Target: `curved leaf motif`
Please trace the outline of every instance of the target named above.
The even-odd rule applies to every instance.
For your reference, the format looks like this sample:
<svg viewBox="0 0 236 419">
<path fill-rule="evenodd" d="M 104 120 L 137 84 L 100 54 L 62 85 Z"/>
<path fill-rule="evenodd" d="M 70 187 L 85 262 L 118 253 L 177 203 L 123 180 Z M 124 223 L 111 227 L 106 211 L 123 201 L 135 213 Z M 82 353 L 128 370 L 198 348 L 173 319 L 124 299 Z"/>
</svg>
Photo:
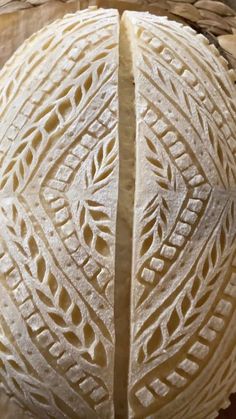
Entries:
<svg viewBox="0 0 236 419">
<path fill-rule="evenodd" d="M 173 173 L 173 169 L 169 162 L 164 155 L 160 154 L 160 150 L 157 145 L 158 143 L 146 137 L 145 136 L 146 143 L 148 146 L 148 153 L 146 156 L 147 161 L 150 163 L 152 172 L 154 173 L 156 182 L 161 189 L 172 191 L 176 191 L 176 182 L 175 177 Z"/>
<path fill-rule="evenodd" d="M 81 311 L 74 301 L 68 290 L 61 286 L 56 278 L 49 268 L 48 263 L 40 248 L 35 236 L 33 237 L 28 223 L 22 217 L 18 205 L 13 204 L 6 210 L 3 206 L 2 209 L 6 222 L 6 227 L 9 231 L 9 235 L 14 239 L 15 245 L 19 240 L 23 245 L 25 250 L 22 257 L 29 274 L 34 275 L 30 270 L 35 271 L 38 284 L 34 284 L 38 298 L 44 307 L 44 312 L 47 312 L 49 317 L 56 327 L 58 332 L 64 337 L 69 344 L 76 348 L 81 350 L 82 347 L 87 346 L 89 351 L 91 350 L 93 354 L 91 361 L 95 365 L 98 354 L 95 356 L 94 349 L 90 349 L 94 347 L 95 334 L 91 325 L 86 323 L 86 335 L 84 335 L 84 344 L 80 341 L 80 329 L 73 327 L 85 321 L 82 317 Z M 91 208 L 98 208 L 91 200 L 89 202 Z M 103 367 L 107 364 L 99 358 L 98 363 L 102 362 Z M 86 336 L 93 336 L 93 339 L 86 340 Z M 33 260 L 36 263 L 34 268 L 32 264 Z M 67 318 L 70 311 L 71 317 Z M 90 357 L 86 360 L 89 362 Z M 106 351 L 103 347 L 102 351 Z M 108 217 L 104 215 L 105 219 Z"/>
<path fill-rule="evenodd" d="M 80 223 L 79 227 L 83 234 L 84 241 L 89 248 L 93 251 L 97 252 L 101 256 L 106 257 L 110 255 L 110 239 L 113 234 L 111 230 L 111 223 L 110 216 L 106 208 L 103 203 L 89 199 L 87 199 L 79 202 L 77 210 L 78 210 L 78 218 Z"/>
<path fill-rule="evenodd" d="M 114 170 L 115 166 L 115 162 L 117 158 L 117 151 L 116 140 L 113 138 L 108 141 L 102 143 L 100 147 L 96 151 L 96 152 L 91 160 L 90 168 L 86 170 L 85 176 L 85 180 L 86 188 L 89 188 L 92 194 L 106 186 L 109 183 L 110 177 Z"/>
<path fill-rule="evenodd" d="M 168 222 L 169 210 L 168 206 L 167 201 L 163 196 L 155 195 L 153 199 L 147 204 L 143 213 L 142 222 L 142 228 L 140 234 L 140 240 L 142 244 L 141 246 L 140 255 L 143 256 L 149 251 L 151 247 L 155 237 L 157 234 L 160 239 L 166 230 Z"/>
</svg>

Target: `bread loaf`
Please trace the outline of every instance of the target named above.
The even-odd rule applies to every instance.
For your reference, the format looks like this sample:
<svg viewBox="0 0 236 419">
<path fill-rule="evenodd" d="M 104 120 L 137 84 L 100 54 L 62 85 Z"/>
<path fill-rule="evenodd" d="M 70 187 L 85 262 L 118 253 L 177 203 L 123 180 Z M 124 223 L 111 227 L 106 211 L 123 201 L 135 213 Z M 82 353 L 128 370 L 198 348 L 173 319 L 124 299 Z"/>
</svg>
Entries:
<svg viewBox="0 0 236 419">
<path fill-rule="evenodd" d="M 236 138 L 236 100 L 235 75 L 214 47 L 188 27 L 148 13 L 125 12 L 120 23 L 117 10 L 89 9 L 56 21 L 27 40 L 6 64 L 0 74 L 0 327 L 0 384 L 9 399 L 8 411 L 3 418 L 23 417 L 46 418 L 137 418 L 200 419 L 216 417 L 218 409 L 226 406 L 231 392 L 235 390 L 236 358 Z"/>
</svg>

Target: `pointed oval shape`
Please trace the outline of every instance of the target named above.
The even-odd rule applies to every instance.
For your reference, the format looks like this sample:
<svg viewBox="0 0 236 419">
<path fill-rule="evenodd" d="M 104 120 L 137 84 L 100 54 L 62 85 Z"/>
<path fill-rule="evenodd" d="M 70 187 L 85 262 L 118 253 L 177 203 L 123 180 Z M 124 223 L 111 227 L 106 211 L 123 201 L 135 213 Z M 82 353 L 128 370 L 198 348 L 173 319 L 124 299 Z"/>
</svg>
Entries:
<svg viewBox="0 0 236 419">
<path fill-rule="evenodd" d="M 1 385 L 19 402 L 18 418 L 23 419 L 29 412 L 37 417 L 74 418 L 157 418 L 174 419 L 212 417 L 225 403 L 235 383 L 236 225 L 236 105 L 235 73 L 228 70 L 226 62 L 204 37 L 178 23 L 146 13 L 126 12 L 122 18 L 120 40 L 118 12 L 112 10 L 84 10 L 57 21 L 35 34 L 21 46 L 0 72 L 0 374 Z M 134 174 L 134 151 L 136 151 L 136 170 Z"/>
</svg>

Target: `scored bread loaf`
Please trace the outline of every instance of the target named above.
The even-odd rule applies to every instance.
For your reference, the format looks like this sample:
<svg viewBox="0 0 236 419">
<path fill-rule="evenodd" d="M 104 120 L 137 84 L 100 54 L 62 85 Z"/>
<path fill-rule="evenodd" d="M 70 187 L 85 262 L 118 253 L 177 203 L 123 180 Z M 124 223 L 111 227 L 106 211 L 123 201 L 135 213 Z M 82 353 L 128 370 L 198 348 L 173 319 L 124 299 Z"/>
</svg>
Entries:
<svg viewBox="0 0 236 419">
<path fill-rule="evenodd" d="M 0 352 L 3 365 L 0 378 L 7 386 L 8 390 L 39 417 L 108 417 L 113 415 L 112 399 L 113 387 L 114 332 L 113 309 L 115 228 L 118 184 L 118 117 L 117 113 L 118 103 L 117 81 L 118 71 L 118 14 L 114 11 L 97 10 L 80 12 L 57 21 L 33 36 L 23 44 L 1 72 L 1 143 L 0 148 L 1 243 L 0 258 L 1 282 L 1 337 Z"/>
<path fill-rule="evenodd" d="M 6 64 L 0 74 L 0 338 L 0 379 L 5 409 L 7 396 L 10 401 L 2 419 L 15 417 L 56 418 L 155 418 L 200 419 L 216 417 L 218 409 L 226 406 L 231 392 L 235 391 L 236 367 L 236 313 L 236 102 L 235 73 L 227 68 L 227 63 L 202 35 L 198 35 L 190 28 L 164 18 L 138 12 L 125 12 L 120 23 L 117 10 L 89 9 L 56 21 L 27 40 Z"/>
<path fill-rule="evenodd" d="M 146 14 L 133 13 L 124 14 L 130 34 L 134 57 L 136 120 L 136 181 L 134 213 L 133 256 L 129 393 L 131 418 L 134 411 L 134 417 L 181 418 L 211 418 L 226 398 L 226 394 L 235 381 L 235 374 L 232 364 L 236 351 L 235 341 L 234 312 L 236 293 L 236 205 L 236 143 L 235 133 L 236 99 L 233 72 L 227 72 L 227 63 L 202 35 L 196 35 L 191 28 Z"/>
</svg>

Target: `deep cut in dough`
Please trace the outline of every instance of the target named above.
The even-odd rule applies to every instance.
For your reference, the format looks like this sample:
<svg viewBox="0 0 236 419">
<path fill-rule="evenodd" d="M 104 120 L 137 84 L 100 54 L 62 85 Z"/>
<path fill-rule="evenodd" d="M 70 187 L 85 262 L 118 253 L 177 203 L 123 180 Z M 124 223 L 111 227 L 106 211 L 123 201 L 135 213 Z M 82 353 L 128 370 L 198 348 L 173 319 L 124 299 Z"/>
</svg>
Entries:
<svg viewBox="0 0 236 419">
<path fill-rule="evenodd" d="M 235 390 L 236 368 L 236 303 L 236 100 L 235 75 L 214 47 L 188 27 L 148 13 L 125 12 L 120 26 L 118 12 L 114 10 L 92 9 L 66 16 L 35 34 L 21 46 L 0 72 L 0 378 L 3 395 L 0 400 L 4 419 L 27 418 L 109 419 L 113 418 L 194 419 L 215 418 L 220 407 L 225 407 L 230 393 Z"/>
</svg>

